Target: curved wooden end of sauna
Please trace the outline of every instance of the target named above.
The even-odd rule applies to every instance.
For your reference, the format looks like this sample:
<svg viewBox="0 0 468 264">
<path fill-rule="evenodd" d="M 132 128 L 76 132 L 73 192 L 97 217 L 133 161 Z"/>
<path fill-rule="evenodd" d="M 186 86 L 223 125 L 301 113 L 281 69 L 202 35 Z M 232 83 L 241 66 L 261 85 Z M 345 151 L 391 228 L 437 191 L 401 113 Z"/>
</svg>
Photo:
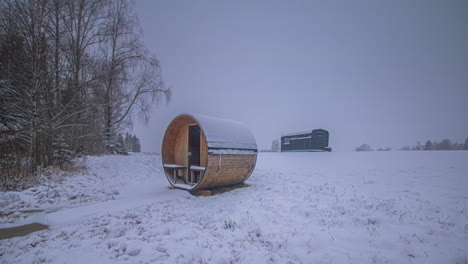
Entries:
<svg viewBox="0 0 468 264">
<path fill-rule="evenodd" d="M 241 183 L 247 180 L 250 176 L 255 168 L 257 157 L 257 153 L 253 154 L 210 154 L 205 133 L 203 129 L 203 124 L 199 123 L 195 118 L 189 115 L 179 115 L 168 126 L 164 135 L 161 147 L 161 156 L 166 176 L 169 182 L 173 187 L 188 190 L 208 189 L 223 186 Z M 188 167 L 188 127 L 192 125 L 199 125 L 201 132 L 200 161 L 201 167 L 205 167 L 205 171 L 201 173 L 199 181 L 192 185 L 188 183 L 190 171 Z M 183 167 L 185 168 L 179 168 L 174 172 L 175 169 L 170 167 L 169 164 Z M 177 172 L 177 178 L 173 175 Z"/>
</svg>

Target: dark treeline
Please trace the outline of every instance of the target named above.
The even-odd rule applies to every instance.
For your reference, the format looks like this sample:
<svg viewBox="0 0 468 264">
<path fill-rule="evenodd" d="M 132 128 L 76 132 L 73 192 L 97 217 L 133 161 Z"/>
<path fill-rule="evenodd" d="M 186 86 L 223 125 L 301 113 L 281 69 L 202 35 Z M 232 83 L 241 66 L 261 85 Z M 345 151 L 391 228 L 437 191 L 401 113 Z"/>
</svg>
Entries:
<svg viewBox="0 0 468 264">
<path fill-rule="evenodd" d="M 405 146 L 400 149 L 405 151 L 416 150 L 416 151 L 421 150 L 468 150 L 468 136 L 464 143 L 454 143 L 448 139 L 445 139 L 439 142 L 435 141 L 428 140 L 423 146 L 421 142 L 417 142 L 415 146 Z M 373 151 L 372 147 L 367 144 L 362 144 L 353 150 L 358 151 Z M 378 151 L 391 151 L 391 148 L 387 147 L 388 148 L 379 148 Z"/>
<path fill-rule="evenodd" d="M 141 144 L 139 138 L 136 137 L 136 135 L 132 135 L 128 133 L 127 132 L 124 138 L 123 135 L 119 133 L 114 140 L 111 141 L 111 145 L 107 147 L 113 150 L 113 152 L 111 153 L 122 155 L 128 155 L 128 152 L 141 152 Z"/>
<path fill-rule="evenodd" d="M 449 139 L 445 139 L 439 142 L 429 140 L 423 145 L 419 142 L 415 145 L 411 147 L 409 146 L 405 146 L 400 150 L 468 150 L 468 139 L 467 137 L 464 143 L 454 143 L 450 140 Z"/>
<path fill-rule="evenodd" d="M 133 2 L 125 0 L 89 0 L 85 1 L 65 0 L 0 0 L 0 183 L 15 179 L 7 188 L 20 188 L 29 176 L 33 176 L 37 168 L 52 165 L 62 165 L 78 154 L 119 153 L 118 140 L 129 146 L 120 133 L 132 125 L 132 116 L 137 115 L 147 120 L 151 105 L 162 96 L 170 99 L 170 90 L 166 89 L 161 78 L 159 61 L 143 45 Z M 140 145 L 132 141 L 132 146 Z"/>
<path fill-rule="evenodd" d="M 136 135 L 132 135 L 128 133 L 127 133 L 124 140 L 126 150 L 130 152 L 141 152 L 141 144 L 139 138 L 136 137 Z"/>
</svg>

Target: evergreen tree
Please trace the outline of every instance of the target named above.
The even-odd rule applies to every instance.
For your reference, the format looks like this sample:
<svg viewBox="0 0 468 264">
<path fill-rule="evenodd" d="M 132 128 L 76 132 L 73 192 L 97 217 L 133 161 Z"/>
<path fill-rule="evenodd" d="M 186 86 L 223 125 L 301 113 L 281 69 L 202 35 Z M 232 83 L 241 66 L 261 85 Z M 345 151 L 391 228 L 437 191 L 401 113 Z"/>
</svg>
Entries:
<svg viewBox="0 0 468 264">
<path fill-rule="evenodd" d="M 451 150 L 452 148 L 452 143 L 449 139 L 445 139 L 439 143 L 439 145 L 438 149 L 443 150 Z"/>
<path fill-rule="evenodd" d="M 128 153 L 127 149 L 125 145 L 124 139 L 122 135 L 123 134 L 118 134 L 118 135 L 115 141 L 115 148 L 114 152 L 117 154 L 122 155 L 128 155 Z"/>
<path fill-rule="evenodd" d="M 467 137 L 464 144 L 464 148 L 462 149 L 467 150 L 468 150 L 468 137 Z"/>
<path fill-rule="evenodd" d="M 128 153 L 126 146 L 125 141 L 122 135 L 123 134 L 117 133 L 119 134 L 113 133 L 111 131 L 111 136 L 107 139 L 105 140 L 106 150 L 108 154 L 127 155 Z"/>
<path fill-rule="evenodd" d="M 133 152 L 139 152 L 137 153 L 141 152 L 141 144 L 139 138 L 136 137 L 136 135 L 134 135 L 133 142 Z"/>
<path fill-rule="evenodd" d="M 125 136 L 125 145 L 128 151 L 132 151 L 133 153 L 133 139 L 132 135 L 127 132 Z"/>
<path fill-rule="evenodd" d="M 61 167 L 70 163 L 71 163 L 72 159 L 74 155 L 74 152 L 70 150 L 69 146 L 65 141 L 63 135 L 59 135 L 54 141 L 52 145 L 53 145 L 53 149 L 52 162 L 55 166 L 57 166 Z"/>
<path fill-rule="evenodd" d="M 424 150 L 431 150 L 433 149 L 433 145 L 431 141 L 429 140 L 425 143 Z"/>
<path fill-rule="evenodd" d="M 133 134 L 126 133 L 124 141 L 124 144 L 128 152 L 141 152 L 141 144 L 139 138 L 135 135 L 131 135 Z"/>
</svg>

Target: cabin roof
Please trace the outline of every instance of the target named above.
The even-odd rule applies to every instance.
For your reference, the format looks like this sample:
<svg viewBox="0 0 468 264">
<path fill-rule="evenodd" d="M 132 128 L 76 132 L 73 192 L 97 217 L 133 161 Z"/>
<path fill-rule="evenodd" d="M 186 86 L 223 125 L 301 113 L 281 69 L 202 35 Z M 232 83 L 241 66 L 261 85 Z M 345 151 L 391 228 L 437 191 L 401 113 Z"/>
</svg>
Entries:
<svg viewBox="0 0 468 264">
<path fill-rule="evenodd" d="M 308 130 L 297 132 L 289 133 L 280 135 L 282 136 L 280 137 L 296 136 L 308 134 L 311 134 L 312 132 L 318 130 L 325 131 L 327 130 L 321 129 L 314 129 L 312 130 Z"/>
<path fill-rule="evenodd" d="M 208 148 L 210 153 L 219 154 L 248 154 L 242 152 L 248 152 L 251 154 L 257 151 L 257 145 L 254 136 L 250 131 L 243 123 L 236 121 L 203 115 L 190 113 L 191 114 L 184 114 L 192 117 L 197 121 L 204 132 L 207 142 Z"/>
<path fill-rule="evenodd" d="M 313 133 L 312 132 L 312 130 L 307 130 L 305 131 L 296 132 L 292 133 L 282 134 L 281 137 L 294 136 L 302 135 L 307 134 Z"/>
</svg>

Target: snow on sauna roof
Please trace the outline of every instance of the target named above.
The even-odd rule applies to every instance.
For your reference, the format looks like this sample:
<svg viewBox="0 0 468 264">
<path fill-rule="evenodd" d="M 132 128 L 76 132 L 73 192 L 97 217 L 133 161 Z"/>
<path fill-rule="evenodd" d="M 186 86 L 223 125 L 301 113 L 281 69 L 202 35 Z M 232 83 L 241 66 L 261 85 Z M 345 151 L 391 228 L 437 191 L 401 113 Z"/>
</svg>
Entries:
<svg viewBox="0 0 468 264">
<path fill-rule="evenodd" d="M 253 152 L 257 152 L 257 145 L 254 137 L 248 128 L 243 123 L 231 120 L 197 114 L 185 114 L 192 117 L 199 123 L 199 124 L 205 134 L 208 146 L 209 152 L 215 154 L 252 154 Z"/>
</svg>

